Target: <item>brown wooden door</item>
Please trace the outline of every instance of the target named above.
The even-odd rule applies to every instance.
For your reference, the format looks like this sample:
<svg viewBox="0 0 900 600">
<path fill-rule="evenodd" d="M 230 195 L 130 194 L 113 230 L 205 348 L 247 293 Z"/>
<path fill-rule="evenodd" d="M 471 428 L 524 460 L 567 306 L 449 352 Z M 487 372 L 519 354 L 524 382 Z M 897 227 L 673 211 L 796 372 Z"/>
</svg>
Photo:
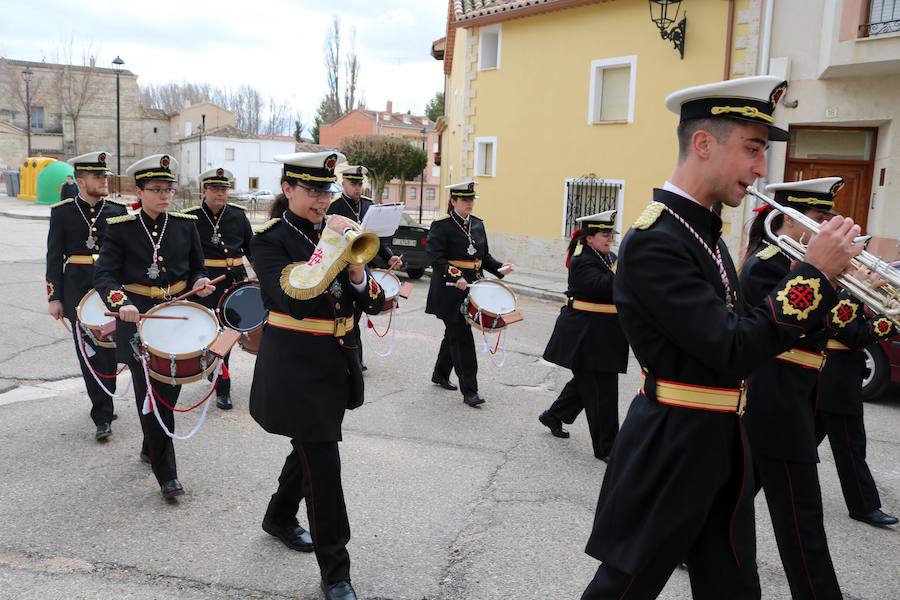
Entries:
<svg viewBox="0 0 900 600">
<path fill-rule="evenodd" d="M 853 218 L 854 222 L 860 225 L 861 231 L 866 232 L 870 203 L 871 179 L 871 165 L 867 164 L 830 162 L 826 163 L 818 163 L 809 161 L 789 160 L 786 165 L 784 181 L 791 181 L 829 177 L 843 177 L 844 185 L 835 198 L 835 211 L 841 215 Z"/>
</svg>

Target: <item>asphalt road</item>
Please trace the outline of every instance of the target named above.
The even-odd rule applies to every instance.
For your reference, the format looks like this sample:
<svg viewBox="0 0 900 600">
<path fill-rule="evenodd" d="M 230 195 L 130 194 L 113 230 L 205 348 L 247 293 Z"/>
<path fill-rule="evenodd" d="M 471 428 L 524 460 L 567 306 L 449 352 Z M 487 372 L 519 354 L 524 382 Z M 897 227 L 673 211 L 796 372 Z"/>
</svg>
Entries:
<svg viewBox="0 0 900 600">
<path fill-rule="evenodd" d="M 188 491 L 174 506 L 164 503 L 149 468 L 139 461 L 140 429 L 132 393 L 116 404 L 119 417 L 109 443 L 96 443 L 69 333 L 45 314 L 43 259 L 47 222 L 0 218 L 0 581 L 0 599 L 96 598 L 157 599 L 318 598 L 318 572 L 313 555 L 294 553 L 260 530 L 260 522 L 289 444 L 286 439 L 264 433 L 250 418 L 246 406 L 254 358 L 238 350 L 232 360 L 234 411 L 211 409 L 207 422 L 194 440 L 176 443 L 180 478 Z M 423 312 L 427 280 L 422 280 L 400 310 L 395 353 L 387 359 L 375 355 L 386 348 L 386 340 L 367 340 L 366 405 L 348 414 L 344 423 L 343 479 L 353 535 L 350 545 L 353 582 L 361 597 L 400 600 L 577 599 L 598 564 L 583 553 L 605 465 L 592 457 L 586 424 L 579 418 L 568 441 L 554 438 L 535 420 L 568 378 L 568 373 L 539 359 L 559 308 L 554 302 L 521 298 L 525 321 L 510 327 L 507 363 L 499 369 L 481 354 L 479 381 L 487 402 L 480 410 L 463 406 L 460 395 L 431 386 L 429 377 L 442 332 L 441 323 Z M 827 531 L 838 576 L 847 598 L 888 599 L 898 597 L 900 577 L 900 532 L 857 523 L 848 519 L 828 446 L 822 445 L 820 466 Z M 886 511 L 900 513 L 900 401 L 896 396 L 866 405 L 870 463 Z M 789 598 L 763 496 L 757 499 L 758 558 L 764 598 Z M 687 573 L 676 571 L 661 597 L 671 599 L 690 597 Z M 620 416 L 639 385 L 635 364 L 620 380 Z M 202 397 L 206 386 L 198 383 L 183 388 L 183 404 Z M 179 416 L 178 430 L 187 432 L 196 416 Z"/>
</svg>

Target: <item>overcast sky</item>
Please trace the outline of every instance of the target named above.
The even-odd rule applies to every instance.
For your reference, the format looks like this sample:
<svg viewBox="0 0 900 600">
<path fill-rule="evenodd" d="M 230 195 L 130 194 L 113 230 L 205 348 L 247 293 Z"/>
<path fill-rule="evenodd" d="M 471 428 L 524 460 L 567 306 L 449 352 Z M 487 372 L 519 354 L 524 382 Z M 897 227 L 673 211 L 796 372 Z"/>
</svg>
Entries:
<svg viewBox="0 0 900 600">
<path fill-rule="evenodd" d="M 185 80 L 234 87 L 246 82 L 258 88 L 265 96 L 272 95 L 299 108 L 306 124 L 310 124 L 326 86 L 322 50 L 332 16 L 340 16 L 345 47 L 349 44 L 349 31 L 356 28 L 362 92 L 369 108 L 382 110 L 389 98 L 397 112 L 409 110 L 421 114 L 428 100 L 443 87 L 442 64 L 430 57 L 430 42 L 445 35 L 447 0 L 253 0 L 238 2 L 187 0 L 176 2 L 72 0 L 27 1 L 9 4 L 0 18 L 0 56 L 24 60 L 51 61 L 74 33 L 76 54 L 80 63 L 81 48 L 95 48 L 98 66 L 109 66 L 117 54 L 125 61 L 125 67 L 138 75 L 140 84 Z"/>
</svg>

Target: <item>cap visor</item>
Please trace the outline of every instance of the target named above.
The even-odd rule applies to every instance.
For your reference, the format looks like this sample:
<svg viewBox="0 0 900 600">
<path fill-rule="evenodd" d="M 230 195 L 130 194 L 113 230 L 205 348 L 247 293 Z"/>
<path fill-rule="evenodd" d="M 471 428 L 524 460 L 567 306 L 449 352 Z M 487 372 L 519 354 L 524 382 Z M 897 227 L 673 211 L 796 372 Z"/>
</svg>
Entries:
<svg viewBox="0 0 900 600">
<path fill-rule="evenodd" d="M 790 136 L 789 132 L 783 129 L 773 126 L 768 126 L 769 133 L 768 137 L 770 141 L 775 141 L 784 142 L 789 140 Z"/>
</svg>

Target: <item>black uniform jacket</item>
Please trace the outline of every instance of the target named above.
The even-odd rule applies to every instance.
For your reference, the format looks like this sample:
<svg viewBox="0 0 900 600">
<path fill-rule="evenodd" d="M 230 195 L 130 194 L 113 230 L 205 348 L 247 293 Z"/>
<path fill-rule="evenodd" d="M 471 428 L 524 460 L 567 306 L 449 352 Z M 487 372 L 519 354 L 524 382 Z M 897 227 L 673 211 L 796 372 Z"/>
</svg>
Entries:
<svg viewBox="0 0 900 600">
<path fill-rule="evenodd" d="M 585 369 L 597 371 L 625 373 L 627 369 L 628 345 L 617 314 L 606 314 L 573 309 L 568 304 L 561 309 L 552 334 L 543 355 L 543 359 L 567 368 Z M 576 300 L 613 305 L 613 284 L 615 273 L 605 261 L 592 248 L 582 244 L 580 253 L 572 256 L 569 266 L 567 296 L 570 302 Z M 610 264 L 615 265 L 616 255 L 609 252 Z"/>
<path fill-rule="evenodd" d="M 839 293 L 839 303 L 831 311 L 828 324 L 832 338 L 849 349 L 827 350 L 827 358 L 819 379 L 818 405 L 820 410 L 832 413 L 854 416 L 862 416 L 863 412 L 861 383 L 865 372 L 865 359 L 862 349 L 872 343 L 897 335 L 897 330 L 888 320 L 880 316 L 868 318 L 863 305 L 846 291 L 842 290 Z"/>
<path fill-rule="evenodd" d="M 250 244 L 253 234 L 252 227 L 242 206 L 235 204 L 226 204 L 220 214 L 214 215 L 205 202 L 198 206 L 189 208 L 182 212 L 197 216 L 196 225 L 203 251 L 204 259 L 234 259 L 242 256 L 246 261 L 251 258 Z M 213 279 L 224 274 L 227 278 L 216 285 L 216 291 L 209 296 L 195 300 L 215 310 L 222 295 L 233 283 L 247 278 L 247 271 L 243 265 L 221 267 L 207 265 L 206 269 L 209 277 Z M 219 243 L 212 243 L 213 226 L 218 216 L 222 216 L 218 225 Z"/>
<path fill-rule="evenodd" d="M 343 194 L 330 204 L 327 214 L 337 214 L 348 218 L 358 223 L 362 222 L 364 216 L 370 207 L 374 204 L 372 200 L 363 196 L 358 203 Z M 394 254 L 386 244 L 381 243 L 379 249 L 378 254 L 386 263 Z"/>
<path fill-rule="evenodd" d="M 283 435 L 306 442 L 341 441 L 341 424 L 345 409 L 358 407 L 363 401 L 363 381 L 356 348 L 359 342 L 359 323 L 354 323 L 353 329 L 340 338 L 330 334 L 314 334 L 283 329 L 267 324 L 264 329 L 256 362 L 250 396 L 250 413 L 267 432 Z M 286 314 L 296 319 L 334 319 L 338 317 L 353 319 L 355 305 L 360 304 L 367 313 L 376 314 L 384 303 L 384 292 L 372 278 L 368 277 L 365 291 L 358 292 L 353 289 L 347 270 L 342 270 L 324 293 L 307 300 L 293 299 L 282 288 L 282 274 L 288 265 L 309 259 L 314 250 L 313 246 L 288 224 L 279 219 L 272 219 L 260 227 L 252 242 L 254 266 L 267 310 Z M 316 242 L 318 233 L 312 223 L 287 211 L 291 223 Z"/>
<path fill-rule="evenodd" d="M 745 423 L 753 452 L 767 457 L 803 462 L 818 462 L 814 414 L 816 409 L 815 389 L 819 371 L 772 358 L 759 367 L 748 379 L 748 401 Z M 741 286 L 747 302 L 752 305 L 760 304 L 780 283 L 790 271 L 790 259 L 764 241 L 746 261 L 740 273 Z M 828 336 L 822 315 L 816 324 L 816 329 L 807 333 L 792 345 L 796 348 L 818 354 L 823 352 Z"/>
<path fill-rule="evenodd" d="M 88 256 L 97 254 L 106 236 L 106 218 L 128 214 L 125 202 L 107 199 L 102 200 L 92 207 L 79 197 L 65 200 L 52 206 L 47 241 L 46 270 L 46 281 L 48 301 L 62 301 L 66 318 L 74 319 L 77 306 L 83 297 L 93 286 L 94 264 L 66 264 L 66 259 L 73 256 Z M 89 249 L 86 244 L 89 234 L 95 239 L 95 244 Z M 90 222 L 97 216 L 92 229 L 85 221 L 85 216 Z"/>
<path fill-rule="evenodd" d="M 467 293 L 445 283 L 456 282 L 461 276 L 471 283 L 484 277 L 484 269 L 500 278 L 504 276 L 497 271 L 503 264 L 491 256 L 489 252 L 487 236 L 483 221 L 473 215 L 469 216 L 470 232 L 476 251 L 474 255 L 468 254 L 469 240 L 462 228 L 465 227 L 461 218 L 452 211 L 448 215 L 440 217 L 431 224 L 427 239 L 426 247 L 432 267 L 432 274 L 426 304 L 426 313 L 435 315 L 442 319 L 450 318 L 459 313 L 460 307 Z M 480 261 L 480 268 L 463 268 L 452 265 L 449 261 Z"/>
<path fill-rule="evenodd" d="M 197 280 L 207 276 L 203 263 L 203 256 L 199 237 L 194 223 L 195 217 L 175 212 L 163 213 L 154 220 L 141 210 L 138 214 L 111 219 L 95 270 L 94 286 L 109 309 L 114 312 L 127 305 L 135 305 L 142 313 L 164 301 L 126 291 L 123 286 L 127 284 L 137 284 L 167 288 L 180 281 L 186 281 L 185 291 L 191 290 Z M 116 320 L 117 359 L 121 363 L 133 360 L 132 349 L 129 342 L 137 332 L 136 324 Z M 160 275 L 155 279 L 151 279 L 147 272 L 153 258 L 152 246 L 141 220 L 151 233 L 156 232 L 155 240 L 161 239 L 157 260 Z"/>
<path fill-rule="evenodd" d="M 775 355 L 791 346 L 811 322 L 818 321 L 835 302 L 835 295 L 825 276 L 811 265 L 801 264 L 757 308 L 745 309 L 735 269 L 720 234 L 722 223 L 716 214 L 680 195 L 656 189 L 651 203 L 621 244 L 613 292 L 623 329 L 638 361 L 649 374 L 642 393 L 635 396 L 618 437 L 603 483 L 587 553 L 631 574 L 641 571 L 650 557 L 682 560 L 677 554 L 681 539 L 698 534 L 715 497 L 722 489 L 733 491 L 734 505 L 752 482 L 752 473 L 742 443 L 740 420 L 736 413 L 715 412 L 656 403 L 654 378 L 709 387 L 738 388 L 743 378 Z M 717 264 L 684 225 L 662 209 L 666 205 L 687 221 L 712 249 L 718 244 L 732 288 L 736 290 L 736 313 L 726 308 L 724 287 Z M 734 552 L 754 547 L 752 525 L 746 540 L 740 537 L 748 528 L 734 529 Z"/>
</svg>

